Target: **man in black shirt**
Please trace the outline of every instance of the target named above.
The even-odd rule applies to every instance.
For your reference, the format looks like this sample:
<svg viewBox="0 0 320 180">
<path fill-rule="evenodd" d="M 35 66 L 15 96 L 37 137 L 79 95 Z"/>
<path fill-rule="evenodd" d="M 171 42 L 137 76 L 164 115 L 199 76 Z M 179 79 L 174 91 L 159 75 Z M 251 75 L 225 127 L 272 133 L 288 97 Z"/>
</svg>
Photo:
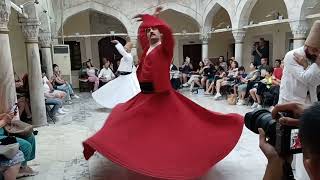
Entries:
<svg viewBox="0 0 320 180">
<path fill-rule="evenodd" d="M 269 51 L 265 41 L 263 38 L 260 38 L 260 42 L 259 43 L 255 43 L 252 51 L 252 55 L 254 56 L 254 62 L 256 66 L 260 66 L 261 64 L 261 59 L 264 58 L 269 58 Z"/>
</svg>

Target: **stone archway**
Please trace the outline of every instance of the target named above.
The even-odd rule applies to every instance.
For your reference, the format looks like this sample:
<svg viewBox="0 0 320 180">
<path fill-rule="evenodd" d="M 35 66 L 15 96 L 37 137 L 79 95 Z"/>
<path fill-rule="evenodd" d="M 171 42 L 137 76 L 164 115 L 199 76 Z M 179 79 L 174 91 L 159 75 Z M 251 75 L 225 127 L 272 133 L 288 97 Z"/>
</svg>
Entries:
<svg viewBox="0 0 320 180">
<path fill-rule="evenodd" d="M 93 10 L 95 11 L 106 15 L 111 16 L 119 20 L 126 29 L 128 34 L 131 35 L 135 35 L 136 30 L 132 27 L 136 27 L 133 25 L 133 21 L 128 16 L 124 14 L 120 11 L 112 7 L 104 5 L 101 4 L 96 2 L 90 1 L 91 2 L 86 2 L 70 8 L 65 9 L 64 13 L 63 22 L 64 23 L 70 18 L 75 15 L 81 12 L 88 10 Z M 57 28 L 60 32 L 61 27 L 61 23 L 56 26 L 58 26 Z"/>
<path fill-rule="evenodd" d="M 200 52 L 193 54 L 199 54 L 200 57 L 195 58 L 198 60 L 201 60 L 201 44 L 199 41 L 199 34 L 187 36 L 180 35 L 185 32 L 188 33 L 199 33 L 200 29 L 199 23 L 193 18 L 190 16 L 185 14 L 169 8 L 162 11 L 159 16 L 162 19 L 170 26 L 173 32 L 174 33 L 178 33 L 174 36 L 175 38 L 174 61 L 176 65 L 182 64 L 183 60 L 186 56 L 183 50 L 185 44 L 186 45 L 191 43 L 188 42 L 192 41 L 195 42 L 191 44 L 194 44 L 200 45 Z M 196 65 L 199 63 L 195 63 Z"/>
<path fill-rule="evenodd" d="M 202 33 L 206 34 L 208 33 L 209 40 L 208 41 L 208 47 L 210 50 L 208 53 L 208 57 L 216 59 L 220 56 L 224 56 L 226 60 L 231 57 L 235 54 L 234 40 L 232 32 L 233 25 L 230 7 L 225 5 L 223 1 L 218 2 L 211 2 L 206 5 L 204 14 L 205 14 L 204 18 L 204 22 L 203 26 Z M 213 33 L 211 32 L 222 30 L 222 32 L 216 33 L 218 32 Z"/>
<path fill-rule="evenodd" d="M 261 2 L 261 0 L 245 0 L 247 1 L 243 1 L 243 3 L 239 4 L 236 14 L 235 25 L 234 27 L 238 29 L 240 29 L 249 24 L 251 14 L 253 10 L 253 9 L 258 2 Z M 289 16 L 292 16 L 292 13 L 290 13 L 290 5 L 293 4 L 293 3 L 287 0 L 280 0 L 280 3 L 284 3 L 285 9 L 286 12 L 283 12 L 283 14 L 286 14 L 286 17 L 291 19 L 295 19 Z M 268 2 L 270 3 L 269 0 Z"/>
<path fill-rule="evenodd" d="M 159 4 L 159 6 L 163 7 L 163 11 L 170 10 L 180 13 L 190 18 L 195 22 L 196 22 L 198 27 L 200 28 L 202 23 L 202 16 L 200 12 L 199 12 L 191 6 L 186 1 L 185 3 L 187 4 L 182 4 L 185 2 L 176 3 L 178 2 L 166 2 Z M 155 9 L 158 5 L 157 6 L 152 6 L 145 9 L 141 12 L 144 13 L 153 14 Z"/>
<path fill-rule="evenodd" d="M 206 5 L 204 13 L 203 30 L 203 32 L 206 32 L 210 30 L 212 25 L 213 20 L 215 16 L 221 9 L 221 8 L 225 9 L 228 14 L 229 17 L 231 22 L 230 27 L 234 27 L 230 10 L 225 7 L 229 7 L 224 5 L 223 3 L 216 2 L 212 2 L 212 1 L 207 5 Z"/>
</svg>

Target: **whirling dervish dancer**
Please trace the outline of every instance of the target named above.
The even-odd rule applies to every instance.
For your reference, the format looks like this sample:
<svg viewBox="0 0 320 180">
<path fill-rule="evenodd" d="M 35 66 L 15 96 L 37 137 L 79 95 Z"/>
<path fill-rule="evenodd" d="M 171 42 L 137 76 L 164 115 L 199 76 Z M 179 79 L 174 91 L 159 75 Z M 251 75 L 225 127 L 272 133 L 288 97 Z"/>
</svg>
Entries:
<svg viewBox="0 0 320 180">
<path fill-rule="evenodd" d="M 136 73 L 134 69 L 135 69 L 133 62 L 133 57 L 131 53 L 132 45 L 130 41 L 123 47 L 121 43 L 117 40 L 113 40 L 112 43 L 117 44 L 115 46 L 119 53 L 123 56 L 120 62 L 118 69 L 119 77 L 109 82 L 96 91 L 92 93 L 93 99 L 99 104 L 107 108 L 111 109 L 119 103 L 123 103 L 134 97 L 136 95 L 141 91 L 140 88 Z"/>
<path fill-rule="evenodd" d="M 155 16 L 145 14 L 135 16 L 143 21 L 139 28 L 139 40 L 143 51 L 137 72 L 138 78 L 142 92 L 124 104 L 120 104 L 113 109 L 105 124 L 98 132 L 83 143 L 84 147 L 84 155 L 87 160 L 97 151 L 104 156 L 115 163 L 138 173 L 158 178 L 171 179 L 190 179 L 200 177 L 218 162 L 228 155 L 238 142 L 243 128 L 243 117 L 237 114 L 222 114 L 210 111 L 198 105 L 173 89 L 170 82 L 169 68 L 172 60 L 174 48 L 174 39 L 171 30 L 167 24 Z M 157 8 L 156 15 L 160 12 L 161 8 Z"/>
</svg>

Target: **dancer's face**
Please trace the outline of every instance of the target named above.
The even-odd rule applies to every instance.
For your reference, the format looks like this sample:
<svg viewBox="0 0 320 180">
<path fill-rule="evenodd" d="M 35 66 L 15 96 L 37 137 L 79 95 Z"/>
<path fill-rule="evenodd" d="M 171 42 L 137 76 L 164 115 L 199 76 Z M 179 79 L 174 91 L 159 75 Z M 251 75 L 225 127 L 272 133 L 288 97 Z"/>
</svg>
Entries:
<svg viewBox="0 0 320 180">
<path fill-rule="evenodd" d="M 313 62 L 315 62 L 318 56 L 319 56 L 320 50 L 319 48 L 315 48 L 307 46 L 306 45 L 305 51 L 306 57 Z"/>
<path fill-rule="evenodd" d="M 161 37 L 161 33 L 160 33 L 159 29 L 152 27 L 151 27 L 146 30 L 147 32 L 147 36 L 149 40 L 154 41 L 159 41 Z"/>
</svg>

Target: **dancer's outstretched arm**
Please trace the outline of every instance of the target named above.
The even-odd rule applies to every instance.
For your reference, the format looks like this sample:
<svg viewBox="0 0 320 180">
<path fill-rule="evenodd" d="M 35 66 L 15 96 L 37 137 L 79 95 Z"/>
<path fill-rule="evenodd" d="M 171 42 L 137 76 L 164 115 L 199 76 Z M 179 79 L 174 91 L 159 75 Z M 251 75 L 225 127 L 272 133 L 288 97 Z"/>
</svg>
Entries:
<svg viewBox="0 0 320 180">
<path fill-rule="evenodd" d="M 119 53 L 124 57 L 130 56 L 129 55 L 129 53 L 127 53 L 122 44 L 117 40 L 112 40 L 111 42 L 117 45 L 115 46 Z"/>
</svg>

